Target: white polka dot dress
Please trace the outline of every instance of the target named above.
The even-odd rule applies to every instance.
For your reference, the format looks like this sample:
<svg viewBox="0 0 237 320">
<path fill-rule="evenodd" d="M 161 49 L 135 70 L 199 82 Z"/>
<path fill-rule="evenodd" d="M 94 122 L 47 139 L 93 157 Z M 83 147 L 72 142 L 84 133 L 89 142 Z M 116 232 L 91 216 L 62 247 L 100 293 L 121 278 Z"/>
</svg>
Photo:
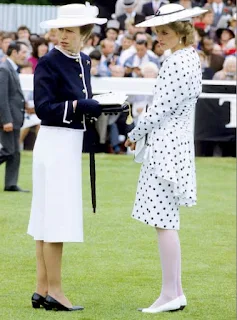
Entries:
<svg viewBox="0 0 237 320">
<path fill-rule="evenodd" d="M 147 149 L 146 156 L 142 164 L 132 216 L 138 220 L 154 227 L 178 230 L 180 227 L 179 210 L 179 206 L 191 206 L 196 204 L 196 184 L 195 161 L 193 135 L 194 127 L 194 118 L 195 106 L 202 89 L 202 75 L 199 57 L 195 50 L 191 47 L 177 51 L 166 59 L 161 68 L 154 91 L 154 96 L 153 103 L 149 106 L 148 110 L 138 124 L 128 135 L 131 141 L 135 142 L 147 135 L 148 144 Z"/>
</svg>

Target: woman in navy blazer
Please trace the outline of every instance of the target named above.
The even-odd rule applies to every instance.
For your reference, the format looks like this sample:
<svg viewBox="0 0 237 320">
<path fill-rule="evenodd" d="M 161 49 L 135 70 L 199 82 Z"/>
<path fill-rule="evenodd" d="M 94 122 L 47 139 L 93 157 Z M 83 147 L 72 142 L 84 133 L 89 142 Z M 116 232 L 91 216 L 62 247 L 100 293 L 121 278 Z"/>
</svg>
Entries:
<svg viewBox="0 0 237 320">
<path fill-rule="evenodd" d="M 82 190 L 81 173 L 81 162 L 83 134 L 86 129 L 85 118 L 98 118 L 101 113 L 101 107 L 98 102 L 92 99 L 92 93 L 90 81 L 90 74 L 91 62 L 89 57 L 80 52 L 83 43 L 89 35 L 94 25 L 107 23 L 107 19 L 97 18 L 98 8 L 89 5 L 71 4 L 59 8 L 58 19 L 41 22 L 41 28 L 58 28 L 59 45 L 39 60 L 34 77 L 34 96 L 36 113 L 41 120 L 41 127 L 36 142 L 33 154 L 33 194 L 30 221 L 27 232 L 36 240 L 37 278 L 36 292 L 32 295 L 32 306 L 37 309 L 42 305 L 47 310 L 60 310 L 65 311 L 84 310 L 81 306 L 74 307 L 64 294 L 61 285 L 61 267 L 63 242 L 83 242 Z"/>
</svg>

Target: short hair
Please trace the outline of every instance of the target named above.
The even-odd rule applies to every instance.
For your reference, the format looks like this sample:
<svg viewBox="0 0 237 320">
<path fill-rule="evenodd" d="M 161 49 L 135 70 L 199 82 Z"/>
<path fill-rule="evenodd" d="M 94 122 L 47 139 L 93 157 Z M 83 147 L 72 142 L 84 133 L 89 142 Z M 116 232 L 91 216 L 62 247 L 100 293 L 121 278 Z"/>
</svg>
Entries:
<svg viewBox="0 0 237 320">
<path fill-rule="evenodd" d="M 137 35 L 141 34 L 142 35 L 146 35 L 146 33 L 144 32 L 139 31 L 135 33 L 133 39 L 135 42 L 137 38 Z"/>
<path fill-rule="evenodd" d="M 30 33 L 28 34 L 31 34 L 31 32 L 29 28 L 25 25 L 22 25 L 18 27 L 17 32 L 24 30 L 26 30 Z"/>
<path fill-rule="evenodd" d="M 140 39 L 142 40 L 137 40 L 136 43 L 138 45 L 145 45 L 145 47 L 148 47 L 148 42 L 145 40 L 144 40 Z"/>
<path fill-rule="evenodd" d="M 21 46 L 23 45 L 27 47 L 27 46 L 24 42 L 18 41 L 12 41 L 9 46 L 7 50 L 7 53 L 6 53 L 8 57 L 10 57 L 13 51 L 16 50 L 17 52 L 17 53 L 21 50 Z"/>
<path fill-rule="evenodd" d="M 207 40 L 211 40 L 213 43 L 214 45 L 214 41 L 213 38 L 207 35 L 206 35 L 202 37 L 200 41 L 200 47 L 203 48 L 204 46 L 204 41 Z"/>
<path fill-rule="evenodd" d="M 101 57 L 101 54 L 99 50 L 93 50 L 89 55 L 90 58 L 95 60 L 100 61 Z"/>
<path fill-rule="evenodd" d="M 185 46 L 193 45 L 194 43 L 194 28 L 191 22 L 187 21 L 176 21 L 168 24 L 166 25 L 182 37 L 182 42 L 183 42 Z M 155 29 L 157 30 L 161 27 L 157 27 Z"/>
<path fill-rule="evenodd" d="M 115 42 L 106 38 L 104 39 L 100 42 L 101 48 L 105 49 L 104 48 L 106 47 L 106 43 L 113 43 L 115 46 Z"/>
<path fill-rule="evenodd" d="M 129 40 L 133 40 L 133 39 L 132 35 L 129 34 L 125 34 L 124 37 L 125 38 Z"/>
<path fill-rule="evenodd" d="M 32 47 L 32 56 L 38 59 L 39 58 L 38 53 L 38 47 L 43 44 L 45 44 L 48 48 L 48 41 L 41 37 L 39 38 L 33 42 Z"/>
<path fill-rule="evenodd" d="M 12 39 L 12 37 L 11 33 L 7 32 L 4 32 L 2 37 L 2 41 L 6 39 L 10 39 L 8 38 Z"/>
</svg>

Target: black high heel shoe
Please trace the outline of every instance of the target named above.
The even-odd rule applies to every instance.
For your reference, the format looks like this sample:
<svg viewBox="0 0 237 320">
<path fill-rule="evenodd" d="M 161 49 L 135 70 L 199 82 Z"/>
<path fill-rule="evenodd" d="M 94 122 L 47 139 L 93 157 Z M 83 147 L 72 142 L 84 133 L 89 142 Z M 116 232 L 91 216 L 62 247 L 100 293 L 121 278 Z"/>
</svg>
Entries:
<svg viewBox="0 0 237 320">
<path fill-rule="evenodd" d="M 55 311 L 80 311 L 84 309 L 84 307 L 80 306 L 74 306 L 71 308 L 69 308 L 63 305 L 56 300 L 52 297 L 48 295 L 45 300 L 44 304 L 44 308 L 48 311 L 52 310 Z"/>
<path fill-rule="evenodd" d="M 31 299 L 32 303 L 32 307 L 35 309 L 39 309 L 42 305 L 44 308 L 45 299 L 44 297 L 36 293 L 34 293 Z"/>
</svg>

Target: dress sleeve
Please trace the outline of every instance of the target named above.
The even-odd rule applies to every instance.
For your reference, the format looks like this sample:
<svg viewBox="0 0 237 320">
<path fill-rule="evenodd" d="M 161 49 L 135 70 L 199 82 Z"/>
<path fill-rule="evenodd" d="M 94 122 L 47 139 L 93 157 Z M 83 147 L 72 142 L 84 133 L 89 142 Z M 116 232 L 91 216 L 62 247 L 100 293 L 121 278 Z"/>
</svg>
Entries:
<svg viewBox="0 0 237 320">
<path fill-rule="evenodd" d="M 73 105 L 73 101 L 69 101 L 57 102 L 57 89 L 58 78 L 57 74 L 50 66 L 46 59 L 42 58 L 39 62 L 36 68 L 34 76 L 34 93 L 35 111 L 38 117 L 42 120 L 53 120 L 59 122 L 70 124 L 74 117 Z"/>
<path fill-rule="evenodd" d="M 149 133 L 154 129 L 161 125 L 164 120 L 171 115 L 173 115 L 175 111 L 184 99 L 185 95 L 185 91 L 188 85 L 189 71 L 185 69 L 184 65 L 182 61 L 178 61 L 177 57 L 170 57 L 163 65 L 160 71 L 159 75 L 157 79 L 157 85 L 155 86 L 153 102 L 144 115 L 139 121 L 137 126 L 128 134 L 129 139 L 133 142 L 140 140 L 144 136 Z"/>
</svg>

